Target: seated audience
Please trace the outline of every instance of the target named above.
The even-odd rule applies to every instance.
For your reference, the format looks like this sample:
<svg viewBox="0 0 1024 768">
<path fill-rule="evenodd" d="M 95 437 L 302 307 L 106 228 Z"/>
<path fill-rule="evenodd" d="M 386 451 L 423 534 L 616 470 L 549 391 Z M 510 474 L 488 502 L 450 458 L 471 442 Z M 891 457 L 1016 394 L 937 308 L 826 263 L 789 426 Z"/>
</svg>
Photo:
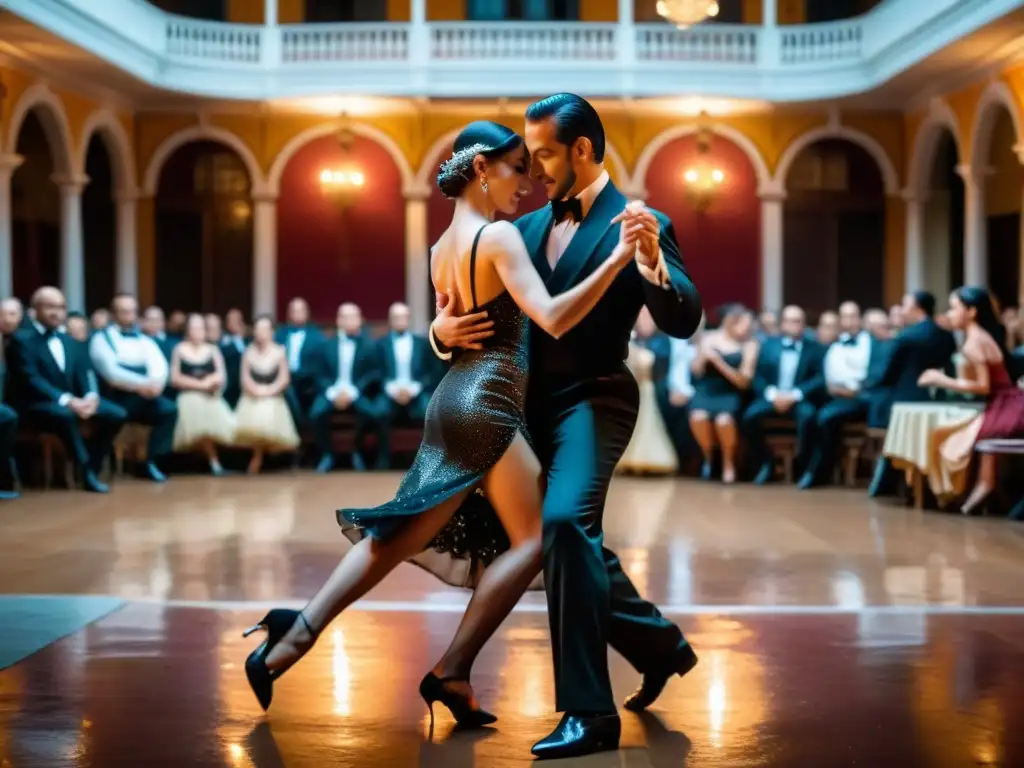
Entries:
<svg viewBox="0 0 1024 768">
<path fill-rule="evenodd" d="M 154 341 L 169 362 L 173 352 L 180 339 L 169 337 L 166 331 L 165 315 L 162 309 L 156 306 L 149 306 L 144 310 L 141 325 L 142 332 Z"/>
<path fill-rule="evenodd" d="M 242 393 L 236 412 L 236 445 L 252 448 L 253 454 L 248 469 L 251 474 L 259 473 L 265 454 L 294 452 L 299 448 L 300 439 L 292 413 L 285 398 L 291 379 L 286 349 L 273 341 L 273 323 L 268 316 L 255 319 L 253 326 L 253 340 L 242 358 L 241 375 Z"/>
<path fill-rule="evenodd" d="M 13 458 L 14 441 L 18 426 L 18 414 L 4 402 L 4 387 L 0 386 L 0 500 L 10 500 L 18 498 L 21 494 L 16 490 L 17 484 L 17 475 Z"/>
<path fill-rule="evenodd" d="M 381 421 L 377 465 L 378 469 L 387 469 L 391 465 L 390 428 L 394 424 L 401 421 L 422 425 L 431 393 L 440 379 L 438 361 L 430 351 L 426 338 L 409 332 L 410 312 L 404 303 L 394 303 L 389 310 L 389 332 L 377 342 L 378 365 L 383 379 L 383 391 L 378 399 L 378 411 Z"/>
<path fill-rule="evenodd" d="M 176 343 L 182 340 L 187 319 L 187 313 L 179 309 L 174 309 L 169 313 L 166 323 L 166 331 L 169 337 Z"/>
<path fill-rule="evenodd" d="M 637 321 L 633 339 L 630 343 L 627 364 L 637 382 L 639 390 L 639 404 L 637 417 L 632 436 L 617 466 L 618 471 L 646 474 L 669 474 L 677 472 L 679 460 L 658 408 L 654 379 L 657 358 L 651 344 L 657 330 L 648 310 L 643 307 Z"/>
<path fill-rule="evenodd" d="M 888 311 L 889 324 L 893 334 L 897 334 L 903 330 L 907 324 L 907 320 L 905 316 L 903 304 L 894 304 Z"/>
<path fill-rule="evenodd" d="M 98 332 L 107 328 L 111 321 L 110 311 L 106 308 L 101 307 L 94 310 L 90 316 L 90 325 L 92 333 Z"/>
<path fill-rule="evenodd" d="M 89 330 L 88 321 L 84 314 L 76 311 L 68 313 L 66 324 L 67 332 L 70 337 L 76 341 L 84 344 L 88 342 L 89 338 Z"/>
<path fill-rule="evenodd" d="M 903 330 L 893 340 L 880 375 L 866 386 L 878 391 L 879 395 L 873 402 L 867 418 L 868 427 L 888 428 L 893 403 L 927 402 L 932 398 L 931 390 L 919 386 L 918 381 L 923 371 L 934 368 L 950 369 L 956 349 L 956 343 L 952 333 L 936 324 L 934 317 L 936 302 L 934 296 L 925 290 L 904 295 L 899 315 L 904 325 Z M 888 459 L 881 457 L 877 463 L 869 494 L 875 496 L 894 492 L 899 475 L 894 472 Z"/>
<path fill-rule="evenodd" d="M 235 416 L 221 395 L 226 380 L 224 360 L 216 345 L 206 340 L 206 327 L 203 317 L 197 313 L 187 316 L 185 339 L 173 348 L 171 363 L 171 384 L 177 392 L 178 417 L 174 433 L 173 446 L 175 452 L 184 453 L 201 450 L 207 459 L 212 473 L 216 476 L 225 474 L 217 454 L 217 445 L 232 445 L 235 435 Z"/>
<path fill-rule="evenodd" d="M 825 311 L 820 315 L 815 334 L 816 339 L 819 344 L 826 348 L 833 344 L 838 338 L 840 333 L 840 321 L 839 316 L 836 312 L 830 311 Z"/>
<path fill-rule="evenodd" d="M 310 311 L 307 302 L 301 298 L 294 298 L 288 303 L 286 324 L 279 328 L 275 335 L 275 341 L 285 348 L 291 379 L 291 385 L 286 395 L 296 423 L 301 425 L 307 417 L 316 394 L 318 349 L 324 340 L 323 335 L 318 327 L 310 322 Z"/>
<path fill-rule="evenodd" d="M 1005 329 L 997 318 L 993 301 L 988 291 L 982 287 L 967 286 L 955 291 L 950 298 L 949 318 L 953 327 L 965 330 L 963 350 L 965 361 L 963 375 L 953 379 L 937 367 L 920 374 L 919 383 L 921 387 L 936 387 L 983 397 L 986 401 L 985 411 L 965 426 L 944 437 L 939 449 L 945 490 L 949 495 L 958 494 L 964 489 L 966 471 L 976 442 L 980 440 L 1024 438 L 1024 393 L 1011 378 L 1006 367 L 1008 354 L 1005 344 Z M 960 510 L 965 514 L 972 514 L 982 509 L 996 486 L 996 455 L 984 453 L 980 459 L 977 483 Z"/>
<path fill-rule="evenodd" d="M 797 437 L 796 466 L 801 469 L 807 464 L 807 456 L 813 444 L 813 432 L 818 405 L 825 395 L 823 364 L 825 351 L 819 344 L 805 338 L 806 323 L 804 310 L 795 306 L 789 306 L 783 309 L 781 317 L 781 336 L 768 339 L 762 343 L 758 355 L 753 384 L 755 399 L 743 415 L 742 430 L 749 442 L 749 449 L 759 469 L 753 483 L 762 485 L 773 480 L 774 460 L 765 436 L 764 421 L 769 418 L 792 420 L 795 426 Z"/>
<path fill-rule="evenodd" d="M 759 343 L 763 342 L 766 339 L 779 335 L 779 319 L 777 313 L 771 310 L 764 310 L 758 315 L 757 322 L 757 330 L 755 335 Z"/>
<path fill-rule="evenodd" d="M 168 362 L 154 340 L 138 331 L 138 305 L 133 296 L 119 293 L 112 301 L 112 324 L 92 337 L 89 347 L 92 362 L 100 378 L 101 392 L 127 412 L 126 421 L 150 427 L 144 475 L 157 482 L 167 480 L 155 463 L 171 452 L 177 411 L 175 403 L 165 395 L 168 378 Z"/>
<path fill-rule="evenodd" d="M 25 320 L 25 314 L 23 304 L 18 298 L 11 297 L 0 300 L 0 332 L 5 338 L 9 338 L 15 331 L 22 327 Z"/>
<path fill-rule="evenodd" d="M 60 331 L 66 310 L 65 297 L 56 287 L 42 287 L 31 297 L 35 316 L 31 327 L 21 329 L 14 334 L 8 352 L 11 400 L 30 428 L 40 432 L 57 435 L 63 443 L 68 455 L 81 467 L 84 489 L 104 494 L 110 489 L 98 479 L 114 440 L 128 416 L 123 408 L 107 399 L 101 399 L 97 381 L 86 347 Z M 82 429 L 86 423 L 91 428 L 87 435 Z"/>
<path fill-rule="evenodd" d="M 865 392 L 865 382 L 869 380 L 873 371 L 880 371 L 885 362 L 887 351 L 886 342 L 880 340 L 863 327 L 863 320 L 858 304 L 847 301 L 840 306 L 839 320 L 842 331 L 837 341 L 829 347 L 824 360 L 824 375 L 827 394 L 832 399 L 818 410 L 815 422 L 814 447 L 805 472 L 797 486 L 806 489 L 829 479 L 838 457 L 843 425 L 852 421 L 865 420 L 870 409 L 873 395 Z M 877 332 L 881 330 L 876 321 L 873 326 Z"/>
<path fill-rule="evenodd" d="M 331 417 L 334 412 L 353 413 L 355 420 L 355 446 L 352 458 L 353 467 L 361 471 L 366 469 L 365 456 L 365 441 L 367 433 L 379 423 L 377 398 L 381 377 L 381 370 L 373 342 L 363 333 L 361 309 L 353 303 L 344 303 L 338 309 L 336 323 L 337 335 L 325 341 L 320 350 L 318 393 L 311 410 L 310 419 L 315 426 L 317 443 L 321 456 L 317 471 L 328 472 L 336 466 L 331 434 Z"/>
<path fill-rule="evenodd" d="M 692 366 L 696 379 L 694 385 L 695 393 L 690 403 L 690 427 L 703 455 L 702 478 L 709 479 L 712 473 L 712 459 L 715 442 L 719 445 L 722 456 L 722 482 L 735 483 L 736 473 L 737 423 L 752 381 L 758 353 L 758 342 L 751 338 L 753 330 L 753 314 L 740 304 L 729 304 L 720 311 L 720 328 L 704 333 Z"/>
<path fill-rule="evenodd" d="M 699 332 L 690 339 L 675 339 L 659 332 L 650 340 L 649 347 L 656 355 L 656 364 L 654 374 L 654 387 L 659 410 L 680 462 L 698 454 L 700 450 L 693 436 L 689 423 L 689 404 L 695 392 L 692 382 L 692 365 L 700 340 Z"/>
<path fill-rule="evenodd" d="M 240 374 L 241 358 L 249 342 L 247 335 L 244 317 L 239 309 L 230 309 L 226 315 L 225 320 L 225 332 L 219 339 L 219 347 L 225 363 L 226 371 L 226 383 L 224 393 L 224 398 L 232 408 L 236 407 L 241 394 Z"/>
</svg>

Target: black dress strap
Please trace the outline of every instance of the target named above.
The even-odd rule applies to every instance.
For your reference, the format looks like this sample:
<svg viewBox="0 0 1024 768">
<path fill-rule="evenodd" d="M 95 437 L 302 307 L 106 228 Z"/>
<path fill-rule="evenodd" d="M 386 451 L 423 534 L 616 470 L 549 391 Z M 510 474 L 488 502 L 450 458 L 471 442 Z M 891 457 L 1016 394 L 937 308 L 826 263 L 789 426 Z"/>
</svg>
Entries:
<svg viewBox="0 0 1024 768">
<path fill-rule="evenodd" d="M 471 311 L 475 312 L 478 307 L 476 292 L 476 284 L 475 280 L 476 274 L 476 260 L 478 244 L 483 231 L 487 225 L 485 224 L 479 229 L 474 238 L 472 245 L 470 257 L 470 282 L 471 296 L 473 304 Z"/>
</svg>

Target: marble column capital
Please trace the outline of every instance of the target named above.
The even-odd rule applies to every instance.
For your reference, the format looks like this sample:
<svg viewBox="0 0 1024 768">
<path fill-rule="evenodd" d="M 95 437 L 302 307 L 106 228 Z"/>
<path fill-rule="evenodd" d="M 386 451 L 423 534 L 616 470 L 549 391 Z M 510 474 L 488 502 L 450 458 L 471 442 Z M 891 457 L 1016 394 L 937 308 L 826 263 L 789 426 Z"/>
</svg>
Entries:
<svg viewBox="0 0 1024 768">
<path fill-rule="evenodd" d="M 406 201 L 425 201 L 429 199 L 432 193 L 431 187 L 426 184 L 413 183 L 405 186 L 403 189 L 403 195 Z"/>
<path fill-rule="evenodd" d="M 279 198 L 279 194 L 266 190 L 254 192 L 251 197 L 253 203 L 269 203 L 276 204 Z"/>
<path fill-rule="evenodd" d="M 75 197 L 80 196 L 85 187 L 89 184 L 90 178 L 84 174 L 55 174 L 50 177 L 52 182 L 59 187 L 63 197 Z"/>
</svg>

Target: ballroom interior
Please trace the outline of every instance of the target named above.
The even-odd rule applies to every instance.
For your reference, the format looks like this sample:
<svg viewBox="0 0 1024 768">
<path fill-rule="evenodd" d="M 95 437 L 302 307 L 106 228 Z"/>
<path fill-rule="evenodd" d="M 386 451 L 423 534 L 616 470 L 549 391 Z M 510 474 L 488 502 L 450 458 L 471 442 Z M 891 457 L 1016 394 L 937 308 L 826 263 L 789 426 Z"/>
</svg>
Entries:
<svg viewBox="0 0 1024 768">
<path fill-rule="evenodd" d="M 445 713 L 433 723 L 415 689 L 456 628 L 470 595 L 406 563 L 326 629 L 264 715 L 245 682 L 246 629 L 272 606 L 302 607 L 350 547 L 334 519 L 337 507 L 380 504 L 393 495 L 423 436 L 423 418 L 389 390 L 396 377 L 424 406 L 447 369 L 430 348 L 436 301 L 429 256 L 454 212 L 434 179 L 469 121 L 491 119 L 522 133 L 526 106 L 556 89 L 576 92 L 596 106 L 606 133 L 605 171 L 624 196 L 666 214 L 706 319 L 692 340 L 669 339 L 641 312 L 624 363 L 639 383 L 642 418 L 607 494 L 603 536 L 640 592 L 682 628 L 701 662 L 642 715 L 623 711 L 621 749 L 566 761 L 581 766 L 1024 766 L 1022 601 L 1024 404 L 1024 3 L 1019 0 L 37 0 L 8 0 L 0 10 L 0 336 L 3 342 L 0 478 L 0 766 L 141 766 L 514 766 L 532 762 L 530 746 L 558 722 L 545 591 L 529 590 L 479 657 L 472 680 L 478 701 L 500 717 L 494 729 L 463 734 Z M 67 434 L 34 421 L 25 346 L 57 334 L 65 346 L 50 374 L 65 377 L 69 399 L 107 398 L 118 387 L 97 356 L 110 328 L 152 346 L 170 421 L 125 417 L 109 433 L 76 410 Z M 291 382 L 274 392 L 273 451 L 241 439 L 249 356 L 263 323 L 268 348 L 281 348 Z M 971 390 L 972 332 L 955 324 L 966 285 L 991 300 L 999 376 Z M 376 415 L 324 400 L 324 382 L 352 382 L 334 339 L 357 333 L 366 349 Z M 205 405 L 234 437 L 185 439 L 205 425 L 180 364 L 187 344 L 211 349 L 220 379 Z M 946 379 L 905 390 L 917 315 L 950 340 Z M 731 377 L 740 406 L 724 414 L 698 407 L 710 344 L 743 353 Z M 798 391 L 778 362 L 789 348 L 800 356 L 796 377 L 816 375 L 806 434 L 798 411 L 752 415 L 767 390 Z M 855 338 L 865 340 L 854 394 L 833 383 L 829 355 Z M 636 686 L 637 670 L 614 651 L 608 657 L 617 700 Z M 955 472 L 946 442 L 981 427 Z M 549 206 L 543 185 L 535 184 L 518 214 Z M 995 385 L 1005 374 L 1000 430 L 991 431 Z M 862 405 L 833 424 L 831 405 L 848 397 Z M 977 506 L 968 494 L 992 484 Z"/>
</svg>

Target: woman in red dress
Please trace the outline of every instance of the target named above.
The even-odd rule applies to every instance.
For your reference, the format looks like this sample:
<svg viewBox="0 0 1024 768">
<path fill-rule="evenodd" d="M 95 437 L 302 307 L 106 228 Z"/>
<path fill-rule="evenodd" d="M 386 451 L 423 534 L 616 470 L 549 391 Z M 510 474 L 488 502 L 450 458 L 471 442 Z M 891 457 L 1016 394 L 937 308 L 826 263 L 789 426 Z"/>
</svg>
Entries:
<svg viewBox="0 0 1024 768">
<path fill-rule="evenodd" d="M 1024 392 L 1012 379 L 1006 366 L 1005 329 L 1000 322 L 989 292 L 983 287 L 965 286 L 952 293 L 947 315 L 952 327 L 964 331 L 963 355 L 965 360 L 964 368 L 955 380 L 936 369 L 925 371 L 917 382 L 924 387 L 935 387 L 985 397 L 986 408 L 978 418 L 946 439 L 941 449 L 943 459 L 953 471 L 966 468 L 977 440 L 1024 438 Z M 961 510 L 965 514 L 972 514 L 985 502 L 996 485 L 996 456 L 984 453 L 980 458 L 978 480 Z"/>
</svg>

